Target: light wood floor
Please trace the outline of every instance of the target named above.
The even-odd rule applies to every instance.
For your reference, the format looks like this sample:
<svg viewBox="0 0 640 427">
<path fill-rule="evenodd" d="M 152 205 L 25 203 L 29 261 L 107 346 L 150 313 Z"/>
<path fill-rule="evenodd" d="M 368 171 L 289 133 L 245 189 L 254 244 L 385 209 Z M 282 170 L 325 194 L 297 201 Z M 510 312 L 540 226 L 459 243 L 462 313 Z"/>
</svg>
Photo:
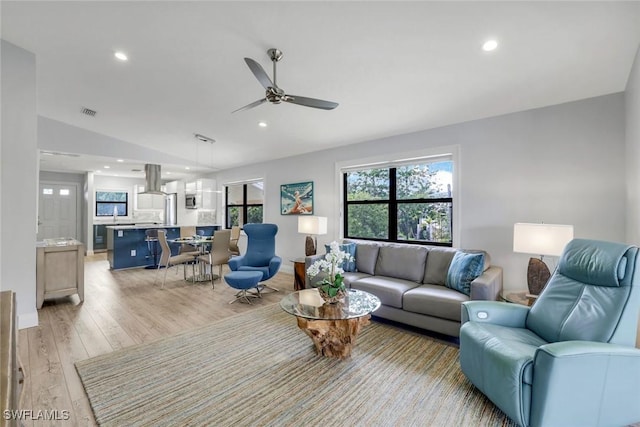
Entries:
<svg viewBox="0 0 640 427">
<path fill-rule="evenodd" d="M 154 286 L 155 270 L 140 269 L 117 271 L 110 271 L 105 254 L 99 254 L 85 259 L 85 301 L 81 304 L 77 296 L 48 301 L 39 312 L 39 326 L 19 331 L 18 351 L 26 373 L 25 388 L 22 398 L 21 409 L 37 411 L 70 411 L 69 421 L 25 421 L 24 426 L 59 425 L 96 426 L 87 398 L 74 366 L 74 362 L 134 345 L 148 342 L 270 304 L 277 302 L 286 294 L 293 291 L 293 275 L 281 272 L 267 283 L 281 291 L 264 291 L 262 299 L 256 299 L 253 305 L 237 302 L 229 305 L 236 292 L 221 280 L 216 281 L 214 290 L 209 282 L 194 284 L 183 281 L 182 267 L 174 267 L 168 271 L 165 289 L 160 289 L 163 271 L 159 274 L 159 283 Z M 226 265 L 223 274 L 229 271 Z"/>
</svg>

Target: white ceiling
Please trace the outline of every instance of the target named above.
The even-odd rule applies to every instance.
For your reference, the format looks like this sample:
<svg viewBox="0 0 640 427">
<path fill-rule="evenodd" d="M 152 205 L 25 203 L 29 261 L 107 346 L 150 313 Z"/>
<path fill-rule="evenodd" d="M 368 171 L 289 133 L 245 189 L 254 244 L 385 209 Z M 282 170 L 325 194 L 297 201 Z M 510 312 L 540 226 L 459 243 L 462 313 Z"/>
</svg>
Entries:
<svg viewBox="0 0 640 427">
<path fill-rule="evenodd" d="M 63 2 L 1 1 L 2 38 L 36 54 L 37 72 L 38 114 L 175 156 L 177 164 L 202 162 L 216 170 L 465 121 L 623 91 L 640 41 L 640 2 L 309 2 L 223 2 L 217 1 Z M 278 84 L 288 93 L 339 102 L 338 109 L 326 111 L 289 104 L 267 105 L 233 114 L 230 112 L 264 96 L 264 90 L 243 61 L 244 56 L 257 60 L 271 76 L 271 64 L 265 50 L 275 46 L 285 53 L 278 65 Z M 196 157 L 197 143 L 194 132 L 216 139 L 216 143 Z M 499 40 L 499 48 L 489 54 L 480 48 L 489 37 Z M 112 56 L 117 49 L 126 52 L 130 60 L 122 63 Z M 99 112 L 92 118 L 80 114 L 82 106 Z M 43 170 L 51 167 L 64 156 L 51 156 Z M 268 128 L 257 127 L 258 121 L 267 121 Z"/>
</svg>

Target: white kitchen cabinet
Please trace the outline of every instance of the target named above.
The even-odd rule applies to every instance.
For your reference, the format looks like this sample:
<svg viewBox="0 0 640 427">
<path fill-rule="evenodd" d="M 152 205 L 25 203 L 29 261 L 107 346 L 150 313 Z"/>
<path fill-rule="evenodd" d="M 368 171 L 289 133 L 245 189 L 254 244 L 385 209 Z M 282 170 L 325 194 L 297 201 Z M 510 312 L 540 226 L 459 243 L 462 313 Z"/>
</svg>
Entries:
<svg viewBox="0 0 640 427">
<path fill-rule="evenodd" d="M 195 181 L 186 183 L 186 194 L 196 194 L 196 205 L 199 209 L 208 210 L 215 210 L 217 207 L 218 197 L 218 193 L 216 190 L 216 181 L 212 179 L 199 179 Z"/>
</svg>

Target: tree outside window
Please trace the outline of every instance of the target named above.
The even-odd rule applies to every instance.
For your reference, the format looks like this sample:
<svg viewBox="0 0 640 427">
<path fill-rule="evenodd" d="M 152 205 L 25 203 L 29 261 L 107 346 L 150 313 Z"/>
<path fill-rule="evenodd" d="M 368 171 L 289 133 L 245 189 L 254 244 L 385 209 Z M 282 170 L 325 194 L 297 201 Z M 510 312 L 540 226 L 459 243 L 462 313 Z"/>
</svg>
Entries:
<svg viewBox="0 0 640 427">
<path fill-rule="evenodd" d="M 392 167 L 367 169 L 344 173 L 345 237 L 404 242 L 411 242 L 452 246 L 452 218 L 453 210 L 452 187 L 452 159 Z"/>
<path fill-rule="evenodd" d="M 230 228 L 233 226 L 242 226 L 247 223 L 263 223 L 263 204 L 264 194 L 262 181 L 258 181 L 249 183 L 225 186 L 226 202 L 225 208 L 226 216 L 226 228 Z"/>
<path fill-rule="evenodd" d="M 96 191 L 96 207 L 95 205 L 96 216 L 113 216 L 115 211 L 118 216 L 127 216 L 128 212 L 128 193 L 125 191 Z"/>
</svg>

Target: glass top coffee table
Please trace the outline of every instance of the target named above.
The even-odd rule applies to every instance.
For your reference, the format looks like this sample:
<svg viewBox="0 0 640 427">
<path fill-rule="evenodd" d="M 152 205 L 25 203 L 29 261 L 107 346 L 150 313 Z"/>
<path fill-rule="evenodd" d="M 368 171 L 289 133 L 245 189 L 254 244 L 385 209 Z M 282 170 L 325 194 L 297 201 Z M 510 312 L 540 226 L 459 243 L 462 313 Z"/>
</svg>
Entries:
<svg viewBox="0 0 640 427">
<path fill-rule="evenodd" d="M 279 303 L 283 310 L 292 315 L 296 316 L 298 327 L 312 339 L 318 354 L 328 357 L 343 359 L 350 357 L 352 349 L 356 342 L 356 338 L 362 327 L 368 325 L 371 313 L 380 307 L 381 302 L 375 295 L 359 290 L 348 290 L 344 300 L 333 304 L 325 303 L 316 289 L 306 289 L 286 295 Z"/>
</svg>

